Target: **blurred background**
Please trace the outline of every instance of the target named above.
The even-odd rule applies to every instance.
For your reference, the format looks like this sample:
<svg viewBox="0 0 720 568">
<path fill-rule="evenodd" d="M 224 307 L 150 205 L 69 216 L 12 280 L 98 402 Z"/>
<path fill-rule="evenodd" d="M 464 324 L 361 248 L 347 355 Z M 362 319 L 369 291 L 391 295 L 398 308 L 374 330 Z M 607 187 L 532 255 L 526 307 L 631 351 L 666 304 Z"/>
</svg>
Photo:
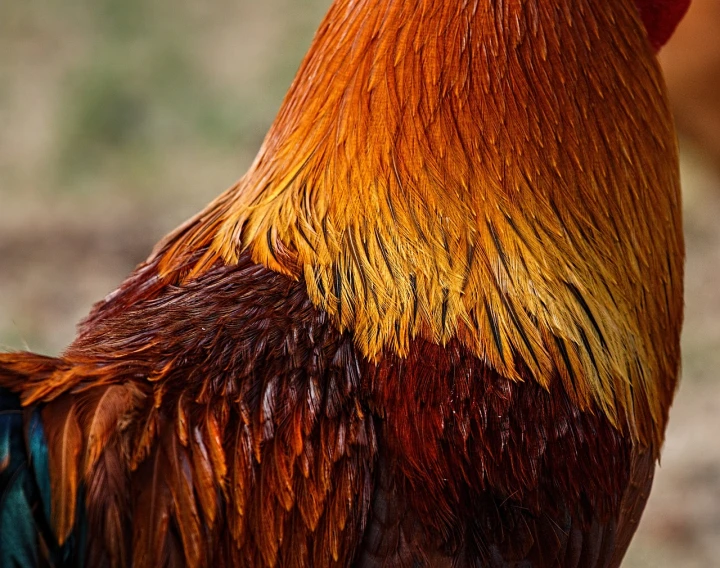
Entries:
<svg viewBox="0 0 720 568">
<path fill-rule="evenodd" d="M 0 1 L 0 347 L 56 354 L 72 340 L 76 322 L 146 257 L 156 240 L 204 205 L 244 173 L 260 143 L 330 0 L 46 0 Z M 657 474 L 653 494 L 624 566 L 634 568 L 720 566 L 720 344 L 720 1 L 695 0 L 688 15 L 662 56 L 681 138 L 687 260 L 683 379 L 672 413 L 662 465 Z"/>
</svg>

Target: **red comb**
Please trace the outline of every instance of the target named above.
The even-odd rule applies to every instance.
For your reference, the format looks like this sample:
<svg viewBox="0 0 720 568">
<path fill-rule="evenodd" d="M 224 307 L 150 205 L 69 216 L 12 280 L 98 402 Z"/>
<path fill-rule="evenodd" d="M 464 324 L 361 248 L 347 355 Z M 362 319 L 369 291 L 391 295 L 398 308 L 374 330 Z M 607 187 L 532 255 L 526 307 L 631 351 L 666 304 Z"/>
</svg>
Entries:
<svg viewBox="0 0 720 568">
<path fill-rule="evenodd" d="M 657 52 L 669 39 L 690 5 L 690 0 L 635 0 L 635 2 L 647 31 L 651 44 Z"/>
</svg>

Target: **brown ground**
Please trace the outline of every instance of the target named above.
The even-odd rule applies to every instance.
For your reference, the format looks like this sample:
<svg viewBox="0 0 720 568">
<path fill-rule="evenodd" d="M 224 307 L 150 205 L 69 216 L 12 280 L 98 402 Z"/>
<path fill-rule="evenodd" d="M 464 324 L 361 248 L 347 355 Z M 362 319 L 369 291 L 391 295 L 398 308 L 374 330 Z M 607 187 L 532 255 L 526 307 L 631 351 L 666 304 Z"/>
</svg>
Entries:
<svg viewBox="0 0 720 568">
<path fill-rule="evenodd" d="M 71 340 L 76 322 L 146 256 L 157 239 L 220 192 L 246 169 L 329 0 L 212 0 L 199 7 L 186 0 L 29 0 L 0 3 L 0 347 L 57 353 Z M 720 179 L 688 150 L 683 157 L 687 246 L 687 312 L 684 337 L 683 382 L 673 408 L 664 457 L 644 519 L 624 565 L 631 568 L 720 566 L 720 393 L 720 284 Z"/>
</svg>

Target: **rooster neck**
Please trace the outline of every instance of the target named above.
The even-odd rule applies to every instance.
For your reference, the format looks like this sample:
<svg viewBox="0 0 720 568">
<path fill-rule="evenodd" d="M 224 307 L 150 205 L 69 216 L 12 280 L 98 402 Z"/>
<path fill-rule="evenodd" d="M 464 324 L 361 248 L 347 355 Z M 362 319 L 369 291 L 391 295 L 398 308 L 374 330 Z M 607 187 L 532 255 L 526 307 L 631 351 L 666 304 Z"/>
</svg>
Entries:
<svg viewBox="0 0 720 568">
<path fill-rule="evenodd" d="M 219 257 L 232 264 L 246 248 L 258 263 L 305 280 L 312 301 L 330 314 L 338 329 L 351 331 L 362 354 L 376 360 L 386 347 L 403 356 L 413 338 L 420 337 L 442 345 L 456 337 L 489 366 L 510 379 L 521 380 L 520 365 L 542 385 L 561 379 L 581 408 L 595 401 L 617 427 L 630 429 L 636 439 L 659 445 L 677 372 L 681 318 L 682 251 L 676 147 L 659 71 L 632 0 L 541 2 L 537 0 L 501 2 L 396 2 L 336 1 L 321 26 L 254 164 L 244 178 L 166 243 L 165 271 L 183 263 L 179 250 L 209 247 L 191 275 L 199 273 Z"/>
</svg>

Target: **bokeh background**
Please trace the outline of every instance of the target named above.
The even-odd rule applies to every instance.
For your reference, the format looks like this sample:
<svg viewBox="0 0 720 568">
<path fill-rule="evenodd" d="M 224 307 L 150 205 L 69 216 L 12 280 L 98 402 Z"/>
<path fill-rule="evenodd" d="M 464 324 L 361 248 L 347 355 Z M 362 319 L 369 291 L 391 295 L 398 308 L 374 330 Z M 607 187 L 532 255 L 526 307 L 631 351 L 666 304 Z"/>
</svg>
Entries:
<svg viewBox="0 0 720 568">
<path fill-rule="evenodd" d="M 248 167 L 330 0 L 10 0 L 0 3 L 0 348 L 59 353 L 72 339 L 76 322 L 87 313 L 92 303 L 114 289 L 160 237 L 204 205 L 238 178 Z M 720 1 L 696 0 L 673 41 L 662 53 L 681 138 L 687 248 L 686 307 L 683 378 L 672 413 L 663 459 L 649 504 L 624 566 L 635 568 L 720 566 L 720 295 Z"/>
</svg>

